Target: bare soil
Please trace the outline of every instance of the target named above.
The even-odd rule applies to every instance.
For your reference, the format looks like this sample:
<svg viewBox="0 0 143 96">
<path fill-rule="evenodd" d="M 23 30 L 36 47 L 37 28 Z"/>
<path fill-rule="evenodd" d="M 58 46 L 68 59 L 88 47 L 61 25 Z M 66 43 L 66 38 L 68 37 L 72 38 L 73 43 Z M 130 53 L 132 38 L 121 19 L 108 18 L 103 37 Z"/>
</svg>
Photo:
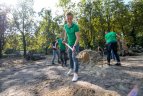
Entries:
<svg viewBox="0 0 143 96">
<path fill-rule="evenodd" d="M 31 61 L 27 61 L 23 59 L 17 58 L 9 58 L 1 59 L 0 62 L 1 67 L 0 68 L 0 96 L 127 96 L 127 95 L 134 86 L 134 85 L 139 84 L 138 88 L 139 88 L 138 96 L 142 96 L 143 92 L 143 54 L 139 54 L 138 56 L 131 56 L 121 57 L 122 62 L 122 66 L 121 67 L 117 66 L 114 66 L 115 61 L 111 61 L 113 62 L 112 66 L 108 66 L 105 64 L 107 60 L 104 60 L 103 65 L 104 66 L 100 65 L 92 66 L 93 67 L 87 66 L 86 68 L 81 65 L 80 68 L 79 77 L 79 81 L 77 82 L 71 82 L 72 76 L 68 76 L 65 74 L 69 71 L 67 67 L 63 67 L 59 64 L 53 65 L 51 65 L 51 55 L 47 56 L 47 60 Z"/>
</svg>

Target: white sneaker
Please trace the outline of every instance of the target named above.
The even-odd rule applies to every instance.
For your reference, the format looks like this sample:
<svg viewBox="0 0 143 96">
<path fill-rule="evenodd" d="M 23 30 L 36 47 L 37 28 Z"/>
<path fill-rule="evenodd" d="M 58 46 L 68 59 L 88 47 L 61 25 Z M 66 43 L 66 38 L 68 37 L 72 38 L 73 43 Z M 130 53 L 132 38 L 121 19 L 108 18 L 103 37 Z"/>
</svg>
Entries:
<svg viewBox="0 0 143 96">
<path fill-rule="evenodd" d="M 72 80 L 74 82 L 78 80 L 78 76 L 75 72 Z"/>
<path fill-rule="evenodd" d="M 71 75 L 72 71 L 72 69 L 70 69 L 68 73 L 67 74 L 67 75 Z"/>
</svg>

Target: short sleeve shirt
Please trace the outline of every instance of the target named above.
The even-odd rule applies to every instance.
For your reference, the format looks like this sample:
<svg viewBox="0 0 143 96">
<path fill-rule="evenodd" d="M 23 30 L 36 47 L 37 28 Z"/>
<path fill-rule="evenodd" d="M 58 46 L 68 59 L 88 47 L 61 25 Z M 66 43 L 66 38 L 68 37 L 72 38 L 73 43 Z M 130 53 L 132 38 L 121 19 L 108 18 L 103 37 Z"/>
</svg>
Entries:
<svg viewBox="0 0 143 96">
<path fill-rule="evenodd" d="M 58 43 L 60 50 L 66 50 L 66 48 L 64 44 L 61 42 L 63 41 L 62 38 L 59 38 L 58 41 Z"/>
<path fill-rule="evenodd" d="M 117 40 L 116 33 L 114 32 L 110 32 L 105 35 L 105 39 L 107 44 L 113 42 L 117 42 Z"/>
<path fill-rule="evenodd" d="M 65 24 L 64 27 L 65 31 L 67 35 L 68 40 L 68 44 L 71 46 L 73 46 L 76 40 L 76 34 L 74 33 L 79 32 L 79 26 L 77 24 L 73 23 L 72 24 L 69 28 L 68 24 Z"/>
</svg>

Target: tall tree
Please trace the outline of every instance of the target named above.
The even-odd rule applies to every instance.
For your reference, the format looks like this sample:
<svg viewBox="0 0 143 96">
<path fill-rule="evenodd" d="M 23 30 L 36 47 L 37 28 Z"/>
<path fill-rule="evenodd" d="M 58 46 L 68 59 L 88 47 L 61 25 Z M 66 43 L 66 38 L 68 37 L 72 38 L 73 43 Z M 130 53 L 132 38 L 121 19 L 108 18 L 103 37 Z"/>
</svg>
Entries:
<svg viewBox="0 0 143 96">
<path fill-rule="evenodd" d="M 46 54 L 48 54 L 47 51 L 50 44 L 56 37 L 55 34 L 54 26 L 51 14 L 51 10 L 48 10 L 43 8 L 41 11 L 40 13 L 39 11 L 39 15 L 42 17 L 42 21 L 40 23 L 40 27 L 41 25 L 39 32 L 37 33 L 42 33 L 40 34 L 44 35 L 45 41 L 44 45 L 45 43 Z"/>
<path fill-rule="evenodd" d="M 34 15 L 33 6 L 32 8 L 33 4 L 33 0 L 19 0 L 17 7 L 15 8 L 12 15 L 13 15 L 14 21 L 19 32 L 21 33 L 23 45 L 24 55 L 23 53 L 24 57 L 26 57 L 27 45 L 26 38 L 26 34 L 33 31 L 32 27 L 33 23 L 33 19 L 32 19 Z"/>
<path fill-rule="evenodd" d="M 0 59 L 2 56 L 2 52 L 4 45 L 4 32 L 6 31 L 7 23 L 6 24 L 7 20 L 6 15 L 7 15 L 8 9 L 6 5 L 0 5 Z"/>
<path fill-rule="evenodd" d="M 138 43 L 137 41 L 140 40 L 136 38 L 143 38 L 143 30 L 142 32 L 143 26 L 142 27 L 143 23 L 143 17 L 142 19 L 143 15 L 143 0 L 136 0 L 138 1 L 133 0 L 135 1 L 131 2 L 131 12 L 132 16 L 131 21 L 131 30 L 132 28 L 130 35 L 133 37 L 134 45 Z M 141 39 L 142 40 L 138 42 L 140 42 L 143 40 Z M 143 43 L 142 44 L 143 46 Z"/>
</svg>

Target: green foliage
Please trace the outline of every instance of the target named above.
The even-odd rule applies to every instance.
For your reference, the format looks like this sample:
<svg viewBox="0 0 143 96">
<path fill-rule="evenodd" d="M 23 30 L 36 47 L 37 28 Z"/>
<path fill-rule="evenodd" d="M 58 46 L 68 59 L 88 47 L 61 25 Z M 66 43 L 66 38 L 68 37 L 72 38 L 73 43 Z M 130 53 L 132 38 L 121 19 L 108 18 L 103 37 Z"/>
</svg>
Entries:
<svg viewBox="0 0 143 96">
<path fill-rule="evenodd" d="M 114 31 L 118 33 L 119 35 L 123 32 L 126 37 L 125 37 L 127 44 L 131 45 L 135 44 L 140 41 L 138 40 L 137 42 L 136 37 L 140 35 L 141 37 L 142 31 L 141 32 L 142 26 L 142 21 L 143 14 L 142 16 L 143 11 L 142 4 L 143 2 L 140 0 L 137 2 L 133 2 L 129 5 L 125 5 L 123 1 L 124 0 L 97 0 L 93 1 L 89 0 L 85 1 L 86 0 L 82 0 L 82 3 L 79 3 L 80 12 L 78 13 L 82 14 L 80 16 L 79 23 L 81 34 L 81 41 L 80 41 L 82 45 L 83 46 L 87 48 L 94 48 L 99 45 L 99 46 L 103 46 L 105 41 L 104 40 L 104 32 L 107 31 Z"/>
<path fill-rule="evenodd" d="M 24 52 L 24 57 L 26 57 L 27 45 L 27 39 L 29 35 L 33 33 L 33 27 L 34 23 L 33 23 L 34 21 L 33 20 L 34 12 L 32 7 L 34 3 L 33 0 L 19 0 L 17 6 L 17 8 L 14 8 L 12 11 L 13 19 L 15 26 L 17 30 L 21 35 L 19 36 L 21 36 L 22 44 Z"/>
<path fill-rule="evenodd" d="M 20 39 L 21 36 L 15 33 L 12 34 L 9 34 L 6 38 L 6 42 L 5 40 L 6 43 L 4 47 L 4 49 L 10 48 L 11 49 L 19 50 L 23 48 L 19 46 L 23 43 L 22 42 Z"/>
<path fill-rule="evenodd" d="M 134 0 L 128 4 L 124 4 L 123 0 L 80 0 L 82 1 L 78 3 L 70 2 L 73 0 L 59 0 L 59 2 L 58 6 L 62 8 L 64 13 L 60 15 L 57 14 L 56 17 L 51 16 L 52 10 L 48 10 L 44 8 L 38 13 L 40 19 L 41 20 L 37 22 L 37 21 L 33 19 L 35 15 L 33 14 L 35 14 L 33 10 L 33 0 L 19 0 L 18 5 L 16 9 L 12 10 L 13 19 L 12 20 L 8 20 L 8 33 L 5 37 L 5 43 L 4 50 L 8 49 L 21 50 L 25 49 L 29 51 L 32 50 L 36 50 L 36 52 L 46 52 L 47 49 L 50 48 L 50 43 L 58 36 L 63 33 L 63 24 L 65 17 L 65 13 L 68 11 L 72 11 L 74 15 L 74 22 L 77 22 L 80 28 L 80 32 L 81 36 L 80 43 L 82 47 L 87 48 L 95 49 L 98 46 L 104 47 L 105 43 L 104 37 L 105 33 L 103 32 L 108 31 L 114 31 L 118 33 L 119 35 L 122 33 L 124 34 L 123 38 L 127 44 L 127 45 L 131 45 L 138 44 L 143 46 L 142 40 L 143 36 L 143 31 L 142 33 L 143 25 L 143 0 Z M 78 18 L 78 23 L 77 21 Z"/>
<path fill-rule="evenodd" d="M 14 49 L 6 49 L 5 52 L 5 54 L 11 54 L 16 52 L 16 50 Z"/>
</svg>

